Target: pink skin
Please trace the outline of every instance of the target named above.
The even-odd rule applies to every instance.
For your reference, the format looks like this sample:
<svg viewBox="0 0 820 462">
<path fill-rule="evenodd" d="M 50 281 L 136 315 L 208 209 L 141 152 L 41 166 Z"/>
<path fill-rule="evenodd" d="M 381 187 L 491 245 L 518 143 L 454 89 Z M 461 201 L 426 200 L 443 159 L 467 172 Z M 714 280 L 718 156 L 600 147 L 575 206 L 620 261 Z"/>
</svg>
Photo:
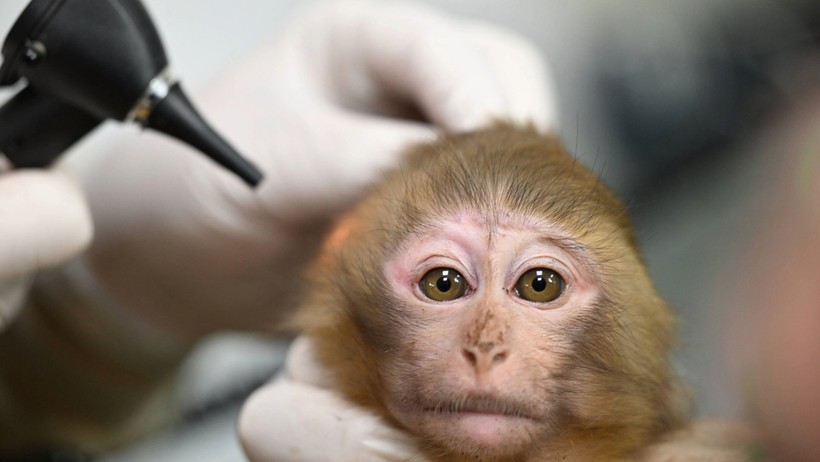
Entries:
<svg viewBox="0 0 820 462">
<path fill-rule="evenodd" d="M 553 371 L 561 367 L 559 355 L 553 354 L 566 348 L 561 327 L 585 312 L 598 293 L 594 269 L 587 254 L 560 245 L 569 235 L 555 225 L 523 216 L 486 217 L 475 213 L 465 212 L 449 219 L 442 219 L 423 233 L 410 238 L 386 264 L 385 272 L 407 317 L 426 326 L 411 333 L 401 347 L 411 361 L 397 362 L 384 375 L 388 393 L 388 408 L 401 423 L 431 436 L 445 447 L 462 451 L 478 448 L 486 453 L 508 454 L 525 450 L 538 435 L 553 405 L 546 389 Z M 565 291 L 550 303 L 536 303 L 519 298 L 514 287 L 519 278 L 531 268 L 549 268 L 559 273 L 565 282 Z M 462 298 L 438 303 L 426 297 L 419 287 L 419 281 L 428 271 L 441 267 L 452 268 L 463 276 L 468 288 Z"/>
</svg>

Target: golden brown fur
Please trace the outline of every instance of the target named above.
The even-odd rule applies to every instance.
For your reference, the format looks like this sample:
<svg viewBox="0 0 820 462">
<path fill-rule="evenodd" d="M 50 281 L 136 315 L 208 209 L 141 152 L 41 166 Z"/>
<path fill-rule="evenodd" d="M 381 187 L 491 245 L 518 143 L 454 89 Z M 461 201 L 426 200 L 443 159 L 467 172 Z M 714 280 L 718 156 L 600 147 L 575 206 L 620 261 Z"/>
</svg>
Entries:
<svg viewBox="0 0 820 462">
<path fill-rule="evenodd" d="M 538 401 L 524 407 L 537 417 L 539 428 L 522 437 L 523 442 L 492 449 L 473 449 L 453 438 L 441 438 L 422 428 L 406 428 L 419 436 L 419 445 L 428 457 L 436 460 L 537 461 L 568 460 L 634 460 L 638 451 L 682 426 L 686 401 L 666 360 L 673 343 L 673 316 L 652 285 L 640 257 L 624 207 L 596 177 L 567 154 L 557 139 L 526 129 L 500 124 L 479 132 L 444 137 L 437 143 L 413 148 L 400 168 L 389 174 L 345 220 L 346 238 L 328 248 L 312 271 L 307 291 L 312 294 L 297 318 L 297 325 L 316 340 L 320 361 L 332 371 L 343 394 L 360 405 L 376 411 L 401 428 L 407 420 L 393 412 L 397 378 L 428 374 L 427 380 L 446 387 L 443 366 L 433 361 L 446 354 L 432 346 L 429 331 L 445 337 L 462 333 L 440 334 L 436 323 L 411 314 L 385 275 L 385 263 L 418 237 L 431 233 L 432 222 L 467 213 L 491 229 L 521 217 L 560 232 L 548 237 L 571 253 L 577 252 L 595 284 L 594 298 L 559 322 L 509 324 L 487 328 L 498 309 L 477 306 L 473 324 L 462 334 L 469 339 L 493 328 L 502 344 L 507 334 L 517 362 L 508 366 L 516 381 L 494 389 L 515 388 L 526 381 L 517 397 L 539 392 Z M 426 386 L 420 381 L 403 389 L 409 395 Z M 432 388 L 418 394 L 436 394 Z"/>
</svg>

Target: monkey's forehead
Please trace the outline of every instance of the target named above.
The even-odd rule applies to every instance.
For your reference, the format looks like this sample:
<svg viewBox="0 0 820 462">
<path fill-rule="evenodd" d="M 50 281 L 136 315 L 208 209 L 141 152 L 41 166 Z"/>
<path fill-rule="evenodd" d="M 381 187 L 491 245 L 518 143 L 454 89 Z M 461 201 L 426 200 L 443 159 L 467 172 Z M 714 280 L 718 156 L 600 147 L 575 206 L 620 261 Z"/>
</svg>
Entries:
<svg viewBox="0 0 820 462">
<path fill-rule="evenodd" d="M 404 252 L 411 248 L 423 247 L 425 243 L 436 242 L 467 249 L 473 257 L 488 256 L 496 252 L 521 253 L 526 246 L 533 244 L 548 244 L 561 250 L 592 275 L 599 275 L 603 270 L 598 262 L 602 261 L 599 246 L 601 240 L 588 239 L 587 235 L 580 235 L 553 221 L 534 216 L 506 211 L 493 213 L 486 210 L 463 209 L 454 213 L 445 215 L 430 215 L 428 219 L 415 225 L 395 227 L 396 233 L 385 235 L 380 243 L 387 249 L 385 258 Z M 365 234 L 359 237 L 366 237 L 362 242 L 369 246 L 377 243 L 372 234 Z M 613 248 L 613 242 L 606 242 L 606 247 Z"/>
<path fill-rule="evenodd" d="M 424 225 L 412 230 L 413 233 L 433 233 L 454 226 L 462 226 L 466 228 L 481 229 L 483 233 L 491 235 L 498 232 L 520 230 L 536 231 L 549 236 L 572 238 L 572 231 L 547 218 L 510 210 L 475 208 L 458 208 L 453 211 L 441 211 L 430 213 Z"/>
<path fill-rule="evenodd" d="M 514 230 L 529 230 L 538 232 L 546 239 L 564 243 L 569 247 L 582 248 L 588 254 L 600 254 L 601 249 L 618 249 L 622 251 L 637 251 L 631 230 L 623 212 L 600 209 L 600 203 L 593 201 L 589 205 L 585 199 L 574 202 L 552 202 L 548 200 L 517 201 L 506 198 L 481 198 L 447 195 L 436 200 L 424 200 L 414 197 L 397 200 L 385 195 L 365 205 L 357 220 L 364 226 L 363 231 L 371 237 L 381 235 L 395 247 L 409 239 L 421 235 L 432 235 L 442 232 L 444 225 L 478 225 L 489 236 L 499 232 Z"/>
<path fill-rule="evenodd" d="M 617 199 L 596 176 L 570 156 L 556 138 L 541 135 L 532 130 L 501 124 L 468 134 L 446 136 L 436 142 L 417 146 L 409 152 L 401 165 L 373 187 L 358 209 L 359 220 L 369 232 L 388 235 L 394 242 L 409 234 L 425 230 L 437 219 L 455 221 L 469 213 L 484 220 L 489 227 L 520 226 L 526 225 L 565 230 L 565 234 L 593 249 L 608 239 L 607 246 L 623 249 L 619 242 L 634 249 L 635 243 L 625 210 Z"/>
<path fill-rule="evenodd" d="M 377 191 L 384 199 L 403 205 L 402 213 L 413 213 L 414 209 L 436 211 L 440 213 L 452 212 L 465 207 L 486 210 L 509 210 L 551 219 L 562 223 L 569 227 L 576 221 L 588 221 L 591 216 L 597 221 L 608 220 L 629 228 L 623 206 L 614 194 L 588 169 L 571 156 L 557 139 L 540 135 L 532 131 L 502 124 L 485 130 L 443 138 L 437 142 L 420 146 L 410 152 L 401 166 L 385 179 Z"/>
</svg>

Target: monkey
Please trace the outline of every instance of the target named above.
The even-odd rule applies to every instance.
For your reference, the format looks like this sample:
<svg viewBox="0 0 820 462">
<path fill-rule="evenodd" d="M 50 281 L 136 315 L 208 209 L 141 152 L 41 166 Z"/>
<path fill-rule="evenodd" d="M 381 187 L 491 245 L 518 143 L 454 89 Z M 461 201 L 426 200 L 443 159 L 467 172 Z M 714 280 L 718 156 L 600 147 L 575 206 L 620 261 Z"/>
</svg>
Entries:
<svg viewBox="0 0 820 462">
<path fill-rule="evenodd" d="M 390 172 L 344 218 L 341 230 L 318 258 L 308 274 L 306 299 L 291 323 L 313 341 L 318 362 L 329 371 L 338 390 L 348 400 L 383 417 L 390 424 L 415 436 L 421 454 L 433 461 L 528 461 L 745 460 L 737 433 L 722 427 L 694 427 L 688 422 L 689 397 L 668 359 L 675 342 L 673 312 L 653 286 L 624 206 L 594 174 L 567 153 L 557 136 L 499 121 L 485 129 L 461 134 L 443 134 L 438 141 L 410 148 L 400 166 Z"/>
</svg>

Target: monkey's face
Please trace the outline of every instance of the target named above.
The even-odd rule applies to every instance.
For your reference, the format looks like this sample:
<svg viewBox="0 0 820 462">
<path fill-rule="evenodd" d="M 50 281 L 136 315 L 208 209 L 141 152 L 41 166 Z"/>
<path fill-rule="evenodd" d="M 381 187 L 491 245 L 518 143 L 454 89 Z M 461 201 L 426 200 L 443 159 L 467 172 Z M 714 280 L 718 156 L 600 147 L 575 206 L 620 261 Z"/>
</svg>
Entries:
<svg viewBox="0 0 820 462">
<path fill-rule="evenodd" d="M 411 152 L 404 167 L 388 176 L 350 215 L 348 235 L 319 267 L 318 294 L 303 321 L 321 347 L 323 362 L 335 372 L 340 388 L 357 402 L 387 414 L 449 460 L 457 453 L 481 460 L 523 460 L 529 454 L 551 454 L 545 459 L 610 460 L 625 456 L 674 422 L 675 389 L 666 356 L 671 343 L 671 312 L 653 288 L 639 256 L 623 206 L 595 177 L 566 154 L 557 140 L 501 124 L 484 131 L 450 137 Z M 598 448 L 590 452 L 579 455 L 578 448 Z"/>
<path fill-rule="evenodd" d="M 556 424 L 564 410 L 560 385 L 578 321 L 593 314 L 599 286 L 590 256 L 563 230 L 533 217 L 510 214 L 494 216 L 467 211 L 438 220 L 411 238 L 386 262 L 384 270 L 398 316 L 408 328 L 391 346 L 381 366 L 388 408 L 398 421 L 449 450 L 464 454 L 509 456 L 524 451 Z"/>
</svg>

